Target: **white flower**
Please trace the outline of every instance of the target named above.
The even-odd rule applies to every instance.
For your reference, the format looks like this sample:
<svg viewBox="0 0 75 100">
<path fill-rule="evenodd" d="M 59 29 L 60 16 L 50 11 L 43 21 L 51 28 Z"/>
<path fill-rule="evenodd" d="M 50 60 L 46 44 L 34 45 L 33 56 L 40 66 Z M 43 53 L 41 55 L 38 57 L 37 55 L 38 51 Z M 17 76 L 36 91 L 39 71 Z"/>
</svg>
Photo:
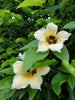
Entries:
<svg viewBox="0 0 75 100">
<path fill-rule="evenodd" d="M 22 61 L 18 61 L 14 64 L 13 65 L 14 69 L 14 73 L 16 74 L 13 79 L 12 89 L 18 89 L 25 88 L 29 85 L 27 84 L 30 84 L 31 88 L 36 89 L 41 89 L 41 85 L 43 81 L 41 76 L 47 74 L 49 72 L 50 68 L 49 66 L 39 67 L 30 72 L 31 71 L 27 71 L 25 75 L 24 75 L 23 71 L 24 73 L 23 66 L 23 62 Z"/>
<path fill-rule="evenodd" d="M 15 19 L 14 15 L 13 17 L 12 15 L 12 19 Z"/>
<path fill-rule="evenodd" d="M 59 32 L 57 33 L 59 34 L 56 34 L 58 29 L 58 26 L 52 23 L 49 23 L 46 27 L 46 29 L 43 28 L 35 32 L 34 36 L 38 41 L 39 39 L 38 48 L 37 52 L 40 52 L 38 51 L 43 52 L 44 52 L 48 50 L 49 49 L 51 49 L 53 51 L 61 52 L 62 47 L 63 49 L 63 42 L 64 44 L 65 40 L 69 40 L 68 39 L 71 34 L 72 33 L 69 33 L 63 30 Z"/>
<path fill-rule="evenodd" d="M 20 53 L 19 53 L 18 57 L 19 56 L 21 60 L 25 60 L 24 59 L 26 52 L 24 54 Z"/>
</svg>

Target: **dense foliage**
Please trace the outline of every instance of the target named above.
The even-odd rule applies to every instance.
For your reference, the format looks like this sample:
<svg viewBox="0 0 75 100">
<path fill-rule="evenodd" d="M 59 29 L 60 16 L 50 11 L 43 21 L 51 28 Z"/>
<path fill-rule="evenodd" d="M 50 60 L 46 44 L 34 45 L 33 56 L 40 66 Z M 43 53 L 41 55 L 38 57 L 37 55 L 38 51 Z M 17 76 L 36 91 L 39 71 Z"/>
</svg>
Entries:
<svg viewBox="0 0 75 100">
<path fill-rule="evenodd" d="M 74 16 L 75 18 L 75 14 L 74 10 L 75 10 L 74 0 L 24 0 L 26 1 L 20 0 L 0 0 L 0 100 L 48 100 L 75 100 L 75 51 L 75 36 L 74 32 L 75 26 L 75 21 Z M 40 66 L 44 66 L 49 65 L 51 69 L 49 73 L 47 75 L 43 76 L 43 83 L 41 87 L 41 91 L 39 90 L 33 89 L 32 90 L 30 86 L 24 89 L 15 90 L 17 89 L 11 89 L 11 87 L 14 75 L 13 70 L 13 65 L 16 61 L 20 59 L 20 57 L 18 57 L 19 52 L 24 53 L 25 51 L 27 52 L 24 61 L 24 72 L 25 72 L 30 69 L 31 70 Z M 69 39 L 69 40 L 64 43 L 65 44 L 63 48 L 61 53 L 48 51 L 44 53 L 41 53 L 37 54 L 36 52 L 37 46 L 37 42 L 38 42 L 34 37 L 34 33 L 41 28 L 45 28 L 48 23 L 52 22 L 58 25 L 59 28 L 58 31 L 63 30 L 65 30 L 72 34 Z"/>
</svg>

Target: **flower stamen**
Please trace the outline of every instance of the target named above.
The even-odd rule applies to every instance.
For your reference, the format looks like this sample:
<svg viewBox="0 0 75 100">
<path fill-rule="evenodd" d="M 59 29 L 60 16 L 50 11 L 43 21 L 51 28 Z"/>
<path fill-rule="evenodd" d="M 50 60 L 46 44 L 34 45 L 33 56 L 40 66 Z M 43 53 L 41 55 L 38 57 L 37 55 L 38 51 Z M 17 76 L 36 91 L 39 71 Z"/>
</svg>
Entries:
<svg viewBox="0 0 75 100">
<path fill-rule="evenodd" d="M 57 38 L 56 40 L 55 36 L 50 36 L 48 37 L 47 38 L 47 42 L 50 44 L 55 44 L 57 42 Z"/>
<path fill-rule="evenodd" d="M 35 70 L 31 71 L 31 74 L 34 75 L 37 71 L 37 69 L 33 69 Z"/>
<path fill-rule="evenodd" d="M 50 39 L 54 40 L 55 38 L 55 36 L 49 36 L 49 40 Z"/>
<path fill-rule="evenodd" d="M 33 74 L 37 73 L 37 69 L 32 70 L 31 73 L 29 69 L 27 72 L 28 72 L 32 75 L 35 75 Z"/>
</svg>

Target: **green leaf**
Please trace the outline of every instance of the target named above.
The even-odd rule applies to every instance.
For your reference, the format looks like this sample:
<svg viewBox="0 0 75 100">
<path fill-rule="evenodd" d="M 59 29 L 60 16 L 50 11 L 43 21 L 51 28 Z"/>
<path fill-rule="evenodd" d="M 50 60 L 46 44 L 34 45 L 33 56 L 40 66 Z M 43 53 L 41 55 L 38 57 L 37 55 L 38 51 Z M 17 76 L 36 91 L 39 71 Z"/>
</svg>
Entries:
<svg viewBox="0 0 75 100">
<path fill-rule="evenodd" d="M 13 57 L 9 60 L 9 64 L 12 68 L 13 66 L 13 64 L 20 58 L 18 57 Z"/>
<path fill-rule="evenodd" d="M 42 26 L 48 23 L 46 21 L 44 18 L 38 18 L 40 19 L 36 20 L 36 22 L 35 26 Z"/>
<path fill-rule="evenodd" d="M 17 9 L 22 7 L 33 6 L 42 6 L 43 4 L 44 2 L 45 4 L 45 0 L 26 0 L 21 3 L 20 4 L 17 8 Z"/>
<path fill-rule="evenodd" d="M 75 51 L 75 46 L 73 45 L 75 42 L 75 34 L 72 34 L 71 39 L 71 40 L 73 47 L 71 48 L 74 48 Z"/>
<path fill-rule="evenodd" d="M 74 77 L 72 76 L 71 75 L 68 81 L 68 83 L 71 89 L 74 89 Z"/>
<path fill-rule="evenodd" d="M 54 11 L 56 10 L 60 7 L 58 5 L 54 5 L 56 6 L 50 7 L 46 9 L 40 10 L 42 9 L 34 11 L 34 14 L 32 11 L 33 16 L 32 14 L 32 18 L 34 18 L 40 15 L 46 14 L 50 14 L 51 16 L 52 12 L 56 12 Z"/>
<path fill-rule="evenodd" d="M 16 90 L 2 90 L 4 91 L 0 91 L 0 100 L 6 100 L 10 98 L 12 96 L 13 96 Z"/>
<path fill-rule="evenodd" d="M 22 20 L 22 16 L 19 14 L 11 13 L 11 16 L 14 16 L 16 20 L 14 21 L 18 20 L 21 21 Z"/>
<path fill-rule="evenodd" d="M 62 11 L 65 7 L 69 1 L 72 1 L 70 0 L 62 0 L 60 4 L 60 11 Z"/>
<path fill-rule="evenodd" d="M 75 8 L 75 4 L 73 4 L 68 7 L 67 8 L 66 10 L 65 8 L 65 13 L 69 13 L 69 12 L 74 10 Z"/>
<path fill-rule="evenodd" d="M 63 28 L 64 29 L 75 29 L 75 21 L 71 21 L 71 22 L 66 24 Z"/>
<path fill-rule="evenodd" d="M 36 40 L 31 41 L 29 44 L 28 44 L 20 49 L 20 51 L 23 50 L 25 50 L 32 47 L 37 47 L 38 41 Z"/>
<path fill-rule="evenodd" d="M 23 43 L 28 43 L 28 41 L 24 38 L 17 38 L 16 41 L 16 43 L 22 42 Z"/>
<path fill-rule="evenodd" d="M 69 75 L 65 75 L 65 74 L 59 72 L 59 73 L 56 74 L 53 78 L 51 82 L 52 87 L 55 93 L 58 95 L 61 93 L 61 85 L 66 82 L 68 81 L 69 77 Z"/>
<path fill-rule="evenodd" d="M 25 8 L 22 8 L 24 13 L 28 15 L 28 16 L 32 16 L 31 11 L 32 10 L 28 7 L 23 7 Z"/>
<path fill-rule="evenodd" d="M 72 59 L 71 65 L 75 68 L 75 59 Z"/>
<path fill-rule="evenodd" d="M 61 53 L 57 52 L 53 52 L 54 55 L 58 57 L 58 58 L 62 60 L 66 60 L 69 61 L 69 53 L 65 45 L 64 45 L 62 49 L 61 48 Z"/>
<path fill-rule="evenodd" d="M 9 54 L 16 53 L 16 51 L 11 48 L 8 47 L 7 50 L 8 55 Z"/>
<path fill-rule="evenodd" d="M 19 100 L 21 100 L 21 98 L 25 95 L 26 91 L 27 90 L 22 90 L 22 91 L 19 96 Z"/>
<path fill-rule="evenodd" d="M 39 67 L 48 66 L 49 65 L 53 67 L 54 66 L 58 63 L 55 59 L 49 60 L 50 59 L 45 59 L 40 61 L 39 61 L 33 64 L 31 68 L 30 67 L 30 71 L 31 71 L 36 68 Z"/>
<path fill-rule="evenodd" d="M 1 80 L 0 81 L 0 90 L 7 90 L 11 89 L 12 82 L 13 78 L 13 76 L 9 76 Z"/>
<path fill-rule="evenodd" d="M 21 90 L 17 90 L 14 95 L 9 99 L 12 100 L 17 100 L 18 97 L 18 100 L 22 100 L 19 98 L 21 94 L 24 90 L 27 91 L 24 89 L 19 89 Z M 25 99 L 25 98 L 24 97 L 24 99 Z"/>
<path fill-rule="evenodd" d="M 3 20 L 0 16 L 0 25 L 4 24 L 3 23 Z"/>
<path fill-rule="evenodd" d="M 67 69 L 64 68 L 62 64 L 61 65 L 59 68 L 59 69 L 61 72 L 69 74 L 69 71 L 68 73 Z"/>
<path fill-rule="evenodd" d="M 8 65 L 11 65 L 9 66 L 13 67 L 13 64 L 20 58 L 11 57 L 13 58 L 9 59 L 2 63 L 0 70 L 0 71 Z"/>
<path fill-rule="evenodd" d="M 8 56 L 10 56 L 6 53 L 2 53 L 4 54 L 0 55 L 0 60 Z"/>
<path fill-rule="evenodd" d="M 14 24 L 15 22 L 15 26 L 17 24 L 18 26 L 20 22 L 21 24 L 22 18 L 23 17 L 19 14 L 12 13 L 8 10 L 0 10 L 0 16 L 2 17 L 3 21 L 4 22 L 0 22 L 5 26 L 9 26 L 10 24 Z M 14 19 L 11 18 L 14 17 Z M 1 21 L 2 21 L 2 20 L 1 19 Z"/>
<path fill-rule="evenodd" d="M 0 38 L 0 43 L 3 43 L 4 41 L 4 39 Z"/>
<path fill-rule="evenodd" d="M 69 97 L 69 99 L 67 100 L 75 100 L 75 89 L 72 90 L 72 89 L 68 87 Z"/>
<path fill-rule="evenodd" d="M 15 2 L 20 3 L 22 1 L 20 0 L 14 0 Z"/>
<path fill-rule="evenodd" d="M 28 36 L 28 40 L 30 41 L 34 41 L 34 33 L 36 32 L 33 31 L 29 33 Z"/>
<path fill-rule="evenodd" d="M 43 100 L 44 97 L 44 100 L 56 100 L 55 98 L 52 99 L 52 95 L 50 93 L 52 92 L 50 91 L 50 87 L 47 86 L 46 89 L 42 89 L 42 92 L 39 98 L 39 99 L 36 100 L 39 100 L 40 99 L 40 100 Z M 40 99 L 41 96 L 41 99 Z M 36 97 L 35 98 L 36 98 Z"/>
<path fill-rule="evenodd" d="M 49 52 L 48 51 L 43 53 L 37 53 L 36 50 L 37 52 L 37 48 L 31 47 L 33 48 L 29 48 L 26 52 L 26 53 L 23 63 L 24 68 L 24 72 L 25 74 L 27 70 L 32 67 L 32 64 L 39 60 L 41 60 L 47 56 Z"/>
<path fill-rule="evenodd" d="M 68 61 L 64 60 L 63 59 L 62 64 L 68 71 L 74 78 L 75 76 L 75 69 L 71 64 L 70 65 Z"/>
<path fill-rule="evenodd" d="M 49 5 L 52 6 L 54 5 L 55 1 L 56 0 L 48 0 Z"/>
<path fill-rule="evenodd" d="M 7 16 L 6 14 L 9 14 L 10 16 L 10 11 L 8 10 L 4 10 L 0 9 L 0 14 L 2 18 L 5 18 L 5 14 Z"/>
<path fill-rule="evenodd" d="M 2 73 L 3 73 L 11 75 L 14 75 L 13 70 L 12 68 L 6 68 L 0 71 Z"/>
<path fill-rule="evenodd" d="M 36 95 L 37 91 L 36 89 L 33 89 L 29 87 L 28 86 L 27 90 L 29 94 L 29 100 L 33 100 L 34 96 Z"/>
<path fill-rule="evenodd" d="M 8 64 L 9 60 L 6 60 L 6 61 L 2 63 L 0 70 L 1 70 L 9 64 L 9 62 Z"/>
<path fill-rule="evenodd" d="M 53 22 L 55 24 L 59 24 L 63 21 L 61 20 L 57 20 L 53 18 L 51 18 L 46 22 L 49 23 Z"/>
</svg>

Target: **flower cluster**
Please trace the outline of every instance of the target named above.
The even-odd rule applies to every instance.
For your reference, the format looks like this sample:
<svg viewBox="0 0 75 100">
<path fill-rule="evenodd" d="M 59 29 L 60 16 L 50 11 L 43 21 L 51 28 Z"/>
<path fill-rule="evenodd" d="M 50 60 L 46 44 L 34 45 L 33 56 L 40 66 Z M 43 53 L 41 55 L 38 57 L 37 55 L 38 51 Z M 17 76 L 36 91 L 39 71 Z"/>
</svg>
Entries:
<svg viewBox="0 0 75 100">
<path fill-rule="evenodd" d="M 65 40 L 69 40 L 68 39 L 71 34 L 72 33 L 69 33 L 63 30 L 57 33 L 58 28 L 57 25 L 53 24 L 54 23 L 49 23 L 46 28 L 46 29 L 43 28 L 35 32 L 34 36 L 38 41 L 39 39 L 38 48 L 37 52 L 44 52 L 48 50 L 49 49 L 53 51 L 56 51 L 61 53 L 61 49 L 63 48 L 63 42 L 64 44 Z M 13 79 L 12 89 L 17 88 L 15 89 L 25 88 L 29 85 L 32 87 L 30 88 L 37 89 L 41 89 L 41 85 L 43 81 L 41 76 L 47 74 L 49 72 L 50 68 L 49 66 L 44 66 L 36 68 L 30 72 L 30 70 L 28 70 L 24 75 L 23 62 L 24 61 L 18 61 L 14 64 L 13 65 L 14 73 L 16 74 Z M 24 60 L 25 54 L 24 52 L 23 56 L 20 52 L 19 54 L 21 60 Z"/>
</svg>

